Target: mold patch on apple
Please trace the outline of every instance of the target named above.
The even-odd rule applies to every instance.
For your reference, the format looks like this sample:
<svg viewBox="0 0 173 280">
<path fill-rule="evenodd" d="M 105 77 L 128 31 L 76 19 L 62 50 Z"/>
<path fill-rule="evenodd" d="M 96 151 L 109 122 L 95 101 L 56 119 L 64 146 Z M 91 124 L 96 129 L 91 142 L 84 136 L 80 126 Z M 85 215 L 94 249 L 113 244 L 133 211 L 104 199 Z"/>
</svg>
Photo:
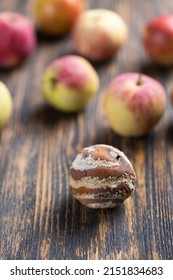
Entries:
<svg viewBox="0 0 173 280">
<path fill-rule="evenodd" d="M 93 208 L 110 208 L 115 207 L 124 202 L 132 193 L 135 187 L 136 175 L 132 165 L 128 158 L 127 158 L 123 152 L 111 146 L 99 144 L 83 149 L 76 157 L 72 164 L 70 171 L 70 184 L 71 190 L 75 198 L 83 204 L 88 207 Z"/>
</svg>

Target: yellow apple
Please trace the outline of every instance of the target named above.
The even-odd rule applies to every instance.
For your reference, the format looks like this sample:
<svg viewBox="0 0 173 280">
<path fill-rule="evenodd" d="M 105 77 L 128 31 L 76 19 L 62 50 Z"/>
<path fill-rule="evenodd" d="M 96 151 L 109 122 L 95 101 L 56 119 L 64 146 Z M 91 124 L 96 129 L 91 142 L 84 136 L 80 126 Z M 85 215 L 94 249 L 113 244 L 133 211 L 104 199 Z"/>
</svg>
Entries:
<svg viewBox="0 0 173 280">
<path fill-rule="evenodd" d="M 92 61 L 100 61 L 108 59 L 112 57 L 124 44 L 127 37 L 127 26 L 123 19 L 116 13 L 110 10 L 102 9 L 91 9 L 93 10 L 88 10 L 81 14 L 81 15 L 77 20 L 74 26 L 72 33 L 72 39 L 75 50 L 81 55 L 87 58 Z"/>
<path fill-rule="evenodd" d="M 13 107 L 11 95 L 8 89 L 5 84 L 0 81 L 0 130 L 5 127 L 8 123 L 11 117 Z"/>
</svg>

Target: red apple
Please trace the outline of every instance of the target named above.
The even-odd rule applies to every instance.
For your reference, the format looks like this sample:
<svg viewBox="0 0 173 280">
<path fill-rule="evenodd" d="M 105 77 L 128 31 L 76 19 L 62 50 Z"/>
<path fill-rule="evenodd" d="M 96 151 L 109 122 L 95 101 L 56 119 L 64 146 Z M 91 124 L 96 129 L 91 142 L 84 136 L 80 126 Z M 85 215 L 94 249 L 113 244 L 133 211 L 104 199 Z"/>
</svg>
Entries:
<svg viewBox="0 0 173 280">
<path fill-rule="evenodd" d="M 116 13 L 112 11 L 104 9 L 95 9 L 89 10 L 84 12 L 77 20 L 73 30 L 72 35 L 73 44 L 75 49 L 80 55 L 84 56 L 90 60 L 95 61 L 100 61 L 108 59 L 112 57 L 123 45 L 126 39 L 127 35 L 127 26 L 123 19 Z"/>
<path fill-rule="evenodd" d="M 37 28 L 41 31 L 49 35 L 64 35 L 68 33 L 70 31 L 79 15 L 83 12 L 84 8 L 83 1 L 79 0 L 34 0 L 34 5 L 33 10 L 35 23 Z"/>
<path fill-rule="evenodd" d="M 43 83 L 42 88 L 44 97 L 47 102 L 56 109 L 65 112 L 76 112 L 82 110 L 89 102 L 97 91 L 99 86 L 99 78 L 96 72 L 90 63 L 85 59 L 81 57 L 73 55 L 69 55 L 60 58 L 52 62 L 46 69 L 43 78 Z"/>
<path fill-rule="evenodd" d="M 173 64 L 173 14 L 166 14 L 164 15 L 160 15 L 151 20 L 146 26 L 144 32 L 143 40 L 146 51 L 151 58 L 158 63 L 164 65 L 169 65 Z"/>
<path fill-rule="evenodd" d="M 109 85 L 105 91 L 104 100 L 104 110 L 111 127 L 119 134 L 125 136 L 140 136 L 146 133 L 153 128 L 160 119 L 164 112 L 166 103 L 166 96 L 165 91 L 161 84 L 154 79 L 143 74 L 133 73 L 124 73 L 115 78 Z"/>
<path fill-rule="evenodd" d="M 25 60 L 33 51 L 35 47 L 36 43 L 36 38 L 34 29 L 30 20 L 26 17 L 20 14 L 11 12 L 1 12 L 0 15 L 0 68 L 9 68 L 15 66 Z"/>
</svg>

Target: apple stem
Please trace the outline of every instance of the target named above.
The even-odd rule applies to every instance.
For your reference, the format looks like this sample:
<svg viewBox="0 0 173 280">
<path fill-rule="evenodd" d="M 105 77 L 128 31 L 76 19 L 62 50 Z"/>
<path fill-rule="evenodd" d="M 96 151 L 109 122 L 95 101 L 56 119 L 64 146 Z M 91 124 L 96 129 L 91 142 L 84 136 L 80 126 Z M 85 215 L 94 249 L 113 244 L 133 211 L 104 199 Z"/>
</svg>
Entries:
<svg viewBox="0 0 173 280">
<path fill-rule="evenodd" d="M 139 87 L 142 83 L 142 73 L 139 73 L 139 75 L 136 83 Z"/>
<path fill-rule="evenodd" d="M 57 78 L 53 77 L 52 76 L 51 81 L 52 88 L 54 88 L 56 84 L 56 79 Z"/>
</svg>

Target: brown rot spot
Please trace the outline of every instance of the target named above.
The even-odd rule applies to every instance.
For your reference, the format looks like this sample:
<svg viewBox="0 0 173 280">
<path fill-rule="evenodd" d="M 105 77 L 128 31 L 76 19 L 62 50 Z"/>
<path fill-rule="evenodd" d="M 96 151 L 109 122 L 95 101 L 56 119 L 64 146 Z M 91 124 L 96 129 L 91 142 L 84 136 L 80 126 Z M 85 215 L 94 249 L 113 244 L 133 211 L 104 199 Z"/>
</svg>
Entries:
<svg viewBox="0 0 173 280">
<path fill-rule="evenodd" d="M 119 160 L 121 156 L 114 151 L 112 150 L 108 150 L 108 152 L 111 157 L 117 159 L 115 160 Z"/>
<path fill-rule="evenodd" d="M 96 198 L 103 199 L 111 199 L 112 196 L 111 193 L 107 192 L 105 192 L 96 194 L 95 195 L 94 197 Z"/>
</svg>

